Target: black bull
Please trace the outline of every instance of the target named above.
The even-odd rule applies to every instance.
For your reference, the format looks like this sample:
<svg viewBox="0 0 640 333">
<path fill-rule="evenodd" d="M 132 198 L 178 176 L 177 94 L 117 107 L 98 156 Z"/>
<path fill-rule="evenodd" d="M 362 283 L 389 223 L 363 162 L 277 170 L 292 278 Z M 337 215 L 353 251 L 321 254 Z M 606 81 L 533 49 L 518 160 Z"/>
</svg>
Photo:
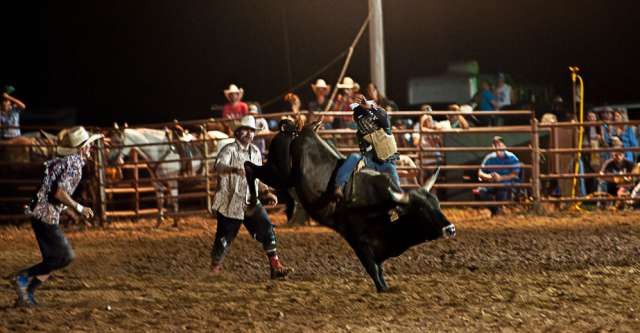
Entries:
<svg viewBox="0 0 640 333">
<path fill-rule="evenodd" d="M 298 136 L 287 124 L 281 123 L 280 131 L 270 143 L 268 162 L 260 167 L 248 162 L 244 166 L 249 183 L 255 185 L 255 178 L 259 179 L 268 185 L 280 189 L 294 187 L 301 203 L 310 216 L 323 225 L 331 228 L 340 234 L 354 250 L 379 292 L 389 290 L 384 278 L 382 264 L 388 258 L 398 256 L 412 246 L 441 237 L 450 237 L 455 235 L 455 228 L 441 212 L 437 198 L 429 192 L 438 174 L 434 175 L 422 188 L 401 194 L 391 190 L 392 184 L 386 175 L 367 175 L 366 183 L 372 187 L 363 193 L 372 204 L 358 207 L 348 206 L 332 199 L 336 169 L 344 161 L 328 144 L 315 133 L 312 125 L 306 126 Z M 389 210 L 396 208 L 400 218 L 393 222 L 389 219 Z M 257 193 L 257 189 L 253 188 L 251 193 Z M 251 202 L 256 202 L 253 195 Z"/>
</svg>

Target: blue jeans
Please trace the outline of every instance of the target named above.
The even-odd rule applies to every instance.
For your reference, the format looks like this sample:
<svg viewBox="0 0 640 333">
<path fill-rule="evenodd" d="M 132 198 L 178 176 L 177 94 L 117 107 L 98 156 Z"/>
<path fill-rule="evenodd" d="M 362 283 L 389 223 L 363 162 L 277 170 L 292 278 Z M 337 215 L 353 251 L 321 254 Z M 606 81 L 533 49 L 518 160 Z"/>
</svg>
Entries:
<svg viewBox="0 0 640 333">
<path fill-rule="evenodd" d="M 480 187 L 479 190 L 479 199 L 483 201 L 507 201 L 512 200 L 512 188 L 490 188 Z M 493 216 L 500 211 L 500 207 L 496 206 L 490 206 L 489 208 Z"/>
<path fill-rule="evenodd" d="M 364 156 L 366 168 L 374 170 L 379 172 L 388 174 L 395 185 L 400 189 L 400 179 L 397 172 L 395 161 L 388 161 L 380 162 L 374 158 L 372 152 L 369 152 Z M 347 158 L 337 171 L 335 181 L 336 185 L 341 187 L 345 185 L 359 162 L 364 157 L 357 153 L 353 153 Z"/>
</svg>

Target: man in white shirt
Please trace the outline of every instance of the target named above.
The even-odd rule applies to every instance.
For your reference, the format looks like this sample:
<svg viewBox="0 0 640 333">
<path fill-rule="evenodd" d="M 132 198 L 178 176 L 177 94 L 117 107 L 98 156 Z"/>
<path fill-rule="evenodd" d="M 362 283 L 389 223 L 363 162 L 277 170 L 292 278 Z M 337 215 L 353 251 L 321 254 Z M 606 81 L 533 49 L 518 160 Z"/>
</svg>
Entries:
<svg viewBox="0 0 640 333">
<path fill-rule="evenodd" d="M 498 76 L 497 86 L 496 87 L 496 91 L 497 103 L 498 109 L 502 109 L 504 107 L 512 104 L 512 87 L 506 83 L 504 74 L 500 73 Z"/>
<path fill-rule="evenodd" d="M 286 277 L 292 270 L 283 266 L 278 257 L 276 250 L 276 236 L 271 222 L 264 207 L 259 203 L 251 208 L 248 203 L 250 191 L 245 175 L 244 163 L 248 161 L 261 166 L 262 160 L 260 150 L 252 143 L 256 130 L 256 122 L 253 116 L 249 115 L 242 117 L 240 126 L 234 131 L 235 141 L 223 147 L 216 159 L 215 170 L 219 177 L 218 189 L 211 208 L 217 212 L 217 228 L 212 251 L 212 273 L 216 274 L 222 271 L 222 262 L 239 230 L 240 225 L 244 224 L 251 236 L 262 244 L 269 260 L 272 279 Z M 267 196 L 270 201 L 277 202 L 276 196 L 268 192 Z M 258 183 L 258 187 L 265 191 L 267 190 L 266 184 Z"/>
</svg>

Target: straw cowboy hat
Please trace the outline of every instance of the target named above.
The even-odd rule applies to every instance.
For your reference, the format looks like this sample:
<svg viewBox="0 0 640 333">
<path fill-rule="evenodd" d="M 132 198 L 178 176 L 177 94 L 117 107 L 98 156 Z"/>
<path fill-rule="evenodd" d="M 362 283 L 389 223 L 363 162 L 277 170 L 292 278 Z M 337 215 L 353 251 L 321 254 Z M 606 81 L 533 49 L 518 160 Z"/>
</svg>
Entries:
<svg viewBox="0 0 640 333">
<path fill-rule="evenodd" d="M 257 130 L 256 121 L 254 117 L 250 115 L 245 115 L 240 119 L 240 123 L 237 128 L 237 129 L 244 128 L 249 128 L 253 130 Z"/>
<path fill-rule="evenodd" d="M 353 89 L 360 86 L 351 78 L 349 77 L 344 77 L 342 83 L 338 83 L 337 86 L 337 88 L 342 89 Z"/>
<path fill-rule="evenodd" d="M 234 84 L 230 84 L 228 89 L 226 89 L 224 90 L 224 94 L 227 99 L 229 99 L 229 94 L 234 93 L 238 93 L 241 99 L 243 96 L 244 91 L 243 88 L 239 88 L 238 86 Z"/>
<path fill-rule="evenodd" d="M 82 126 L 78 126 L 68 129 L 63 130 L 58 134 L 59 139 L 59 143 L 57 149 L 57 154 L 61 156 L 65 156 L 77 153 L 79 149 L 88 145 L 94 141 L 104 136 L 100 134 L 96 134 L 90 135 L 88 131 Z"/>
<path fill-rule="evenodd" d="M 328 91 L 328 89 L 329 91 L 331 86 L 326 84 L 325 80 L 323 79 L 317 79 L 316 83 L 315 84 L 311 84 L 312 91 L 315 92 L 319 89 L 324 89 Z"/>
</svg>

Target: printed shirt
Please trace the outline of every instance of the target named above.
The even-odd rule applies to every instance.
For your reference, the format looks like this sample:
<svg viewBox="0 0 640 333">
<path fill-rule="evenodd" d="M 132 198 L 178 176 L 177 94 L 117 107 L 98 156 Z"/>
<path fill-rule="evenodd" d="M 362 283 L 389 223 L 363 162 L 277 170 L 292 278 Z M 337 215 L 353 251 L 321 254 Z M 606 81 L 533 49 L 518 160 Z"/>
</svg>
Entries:
<svg viewBox="0 0 640 333">
<path fill-rule="evenodd" d="M 218 190 L 216 194 L 211 208 L 226 217 L 236 219 L 243 220 L 250 193 L 246 177 L 242 175 L 228 173 L 219 176 Z M 262 165 L 262 160 L 260 150 L 251 143 L 247 149 L 243 149 L 237 141 L 225 146 L 220 152 L 216 161 L 216 170 L 221 165 L 244 169 L 244 162 L 249 161 L 257 165 Z"/>
<path fill-rule="evenodd" d="M 79 183 L 82 177 L 82 169 L 85 164 L 79 153 L 67 156 L 53 159 L 45 162 L 45 174 L 42 185 L 37 193 L 37 199 L 36 204 L 31 211 L 27 211 L 28 214 L 45 223 L 52 224 L 59 224 L 60 214 L 66 207 L 64 204 L 51 202 L 56 188 L 61 188 L 70 195 L 72 195 Z"/>
<path fill-rule="evenodd" d="M 13 138 L 17 137 L 21 135 L 20 128 L 5 128 L 4 126 L 18 127 L 20 122 L 20 110 L 14 106 L 10 111 L 6 113 L 4 112 L 0 112 L 0 137 L 6 139 Z"/>
<path fill-rule="evenodd" d="M 505 150 L 504 153 L 505 153 L 503 158 L 499 158 L 495 152 L 488 154 L 484 159 L 481 164 L 481 168 L 482 172 L 490 174 L 494 172 L 502 176 L 508 175 L 516 172 L 519 176 L 520 170 L 520 162 L 516 155 L 510 152 Z M 489 168 L 485 169 L 484 166 L 511 166 L 514 168 L 506 168 L 502 169 L 498 168 Z M 505 183 L 518 182 L 520 178 L 516 178 L 512 180 L 504 180 L 499 183 Z"/>
</svg>

